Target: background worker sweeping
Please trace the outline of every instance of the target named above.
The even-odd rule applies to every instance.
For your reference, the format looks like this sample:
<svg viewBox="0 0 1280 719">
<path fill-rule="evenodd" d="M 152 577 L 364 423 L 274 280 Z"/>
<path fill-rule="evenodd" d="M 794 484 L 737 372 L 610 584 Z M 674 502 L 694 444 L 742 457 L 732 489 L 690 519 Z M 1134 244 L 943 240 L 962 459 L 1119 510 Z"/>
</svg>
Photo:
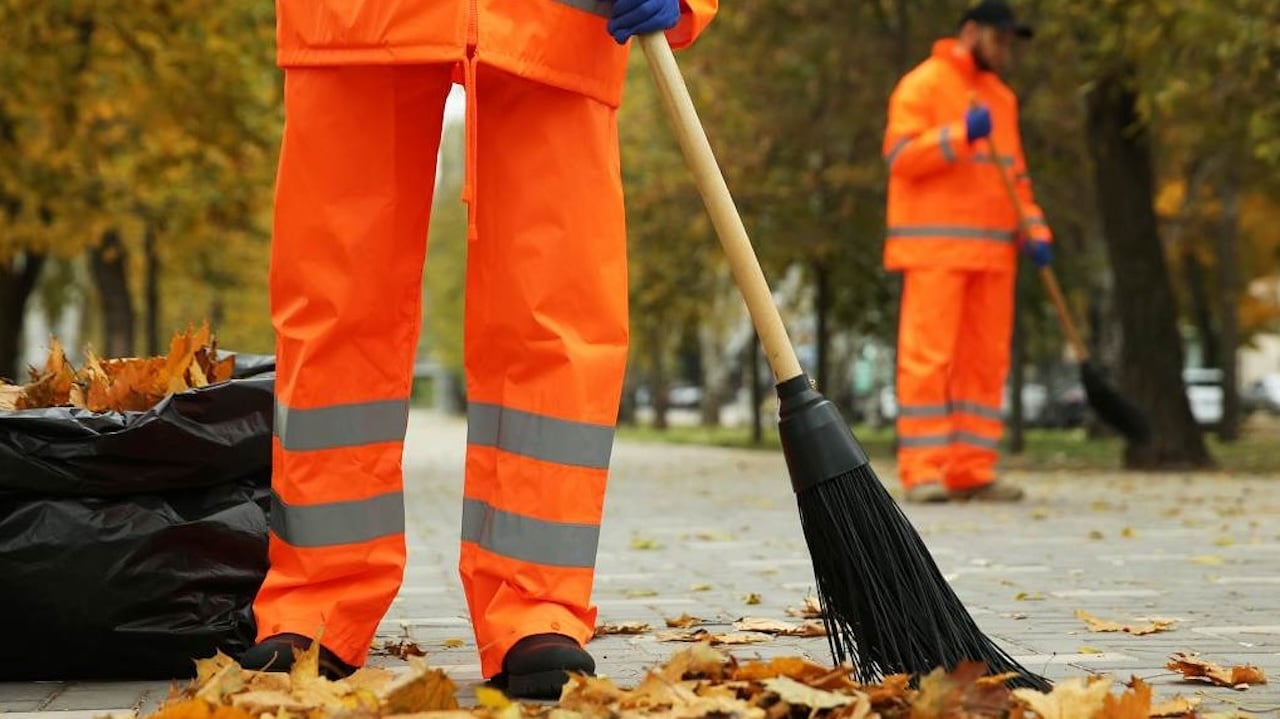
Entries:
<svg viewBox="0 0 1280 719">
<path fill-rule="evenodd" d="M 452 82 L 464 81 L 467 95 L 467 168 L 464 192 L 470 212 L 465 326 L 468 432 L 460 569 L 484 675 L 516 697 L 558 697 L 567 671 L 592 672 L 595 664 L 583 646 L 594 632 L 596 609 L 590 602 L 603 501 L 628 345 L 626 250 L 616 119 L 632 35 L 664 30 L 676 48 L 691 43 L 716 12 L 717 0 L 401 0 L 362 4 L 340 0 L 278 0 L 278 63 L 285 68 L 285 128 L 278 178 L 270 279 L 271 310 L 277 337 L 276 410 L 269 571 L 254 604 L 259 642 L 239 659 L 246 668 L 287 670 L 294 650 L 321 635 L 323 670 L 330 676 L 346 675 L 364 662 L 379 623 L 401 586 L 406 558 L 401 460 L 420 315 L 421 279 L 444 104 Z"/>
<path fill-rule="evenodd" d="M 1004 382 L 1008 371 L 1018 245 L 1023 246 L 1037 267 L 1050 265 L 1052 235 L 1033 196 L 1019 135 L 1017 97 L 997 74 L 1008 63 L 1015 37 L 1031 38 L 1032 28 L 1018 22 L 1010 6 L 999 0 L 983 0 L 964 13 L 957 36 L 935 41 L 932 55 L 904 76 L 891 95 L 883 149 L 889 172 L 885 268 L 904 272 L 897 363 L 899 470 L 908 501 L 937 502 L 957 498 L 1005 501 L 1021 499 L 1024 491 L 995 477 L 998 444 L 1003 430 L 1001 412 Z M 996 162 L 1012 169 L 1031 236 L 1020 236 L 1017 212 L 1005 192 Z M 983 140 L 991 135 L 1007 155 L 996 157 Z"/>
</svg>

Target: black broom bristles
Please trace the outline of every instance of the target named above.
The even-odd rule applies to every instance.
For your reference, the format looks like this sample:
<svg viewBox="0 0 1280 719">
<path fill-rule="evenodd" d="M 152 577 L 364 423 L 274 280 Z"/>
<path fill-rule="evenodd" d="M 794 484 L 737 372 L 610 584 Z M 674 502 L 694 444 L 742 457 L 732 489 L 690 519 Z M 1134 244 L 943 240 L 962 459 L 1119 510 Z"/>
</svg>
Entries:
<svg viewBox="0 0 1280 719">
<path fill-rule="evenodd" d="M 859 682 L 873 682 L 887 674 L 905 673 L 917 678 L 939 667 L 951 671 L 962 661 L 982 661 L 993 674 L 1016 672 L 1009 685 L 1048 690 L 1051 683 L 1021 666 L 982 633 L 938 569 L 922 539 L 871 468 L 867 458 L 838 411 L 801 376 L 779 384 L 781 440 L 796 494 L 802 526 L 817 582 L 829 643 L 836 662 L 850 661 Z"/>
<path fill-rule="evenodd" d="M 1101 369 L 1091 361 L 1085 361 L 1080 364 L 1081 377 L 1089 404 L 1101 420 L 1134 442 L 1145 443 L 1150 437 L 1150 428 L 1145 415 L 1128 401 L 1108 383 Z"/>
</svg>

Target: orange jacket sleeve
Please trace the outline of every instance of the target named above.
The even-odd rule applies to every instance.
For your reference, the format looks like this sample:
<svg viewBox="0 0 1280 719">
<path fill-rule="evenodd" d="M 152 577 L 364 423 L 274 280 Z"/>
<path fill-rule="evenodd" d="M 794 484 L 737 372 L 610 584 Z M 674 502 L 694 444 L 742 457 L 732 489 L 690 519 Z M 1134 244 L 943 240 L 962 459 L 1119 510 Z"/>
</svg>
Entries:
<svg viewBox="0 0 1280 719">
<path fill-rule="evenodd" d="M 681 15 L 678 24 L 666 32 L 668 41 L 673 49 L 682 49 L 693 43 L 714 17 L 718 8 L 718 0 L 681 0 Z"/>
<path fill-rule="evenodd" d="M 890 97 L 887 126 L 882 151 L 891 173 L 905 178 L 914 178 L 947 168 L 957 161 L 969 157 L 973 152 L 966 139 L 966 128 L 962 117 L 951 122 L 940 122 L 932 116 L 934 103 L 930 100 L 932 89 L 919 79 L 908 76 L 895 89 Z"/>
</svg>

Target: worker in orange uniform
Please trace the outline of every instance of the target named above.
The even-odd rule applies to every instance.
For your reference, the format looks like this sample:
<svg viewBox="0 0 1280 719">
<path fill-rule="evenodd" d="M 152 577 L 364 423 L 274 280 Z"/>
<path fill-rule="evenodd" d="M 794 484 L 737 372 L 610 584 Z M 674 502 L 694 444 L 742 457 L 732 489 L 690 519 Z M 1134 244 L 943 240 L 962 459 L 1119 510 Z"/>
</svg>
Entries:
<svg viewBox="0 0 1280 719">
<path fill-rule="evenodd" d="M 269 278 L 277 362 L 269 571 L 254 603 L 259 641 L 238 659 L 248 669 L 289 670 L 295 648 L 306 648 L 320 635 L 322 671 L 334 678 L 363 665 L 377 628 L 402 584 L 407 551 L 401 463 L 420 322 L 421 281 L 445 100 L 452 84 L 463 82 L 467 96 L 465 198 L 469 207 L 465 348 L 468 430 L 459 568 L 485 677 L 514 697 L 558 697 L 568 672 L 593 673 L 595 663 L 583 645 L 593 636 L 597 611 L 590 601 L 606 481 L 628 347 L 626 240 L 616 118 L 633 34 L 663 31 L 677 50 L 693 42 L 717 10 L 717 0 L 277 0 L 277 63 L 285 69 L 285 113 Z"/>
<path fill-rule="evenodd" d="M 937 40 L 929 57 L 901 78 L 890 99 L 883 151 L 889 170 L 885 268 L 904 273 L 897 360 L 897 418 L 899 473 L 909 502 L 943 502 L 953 499 L 1017 501 L 1024 490 L 996 477 L 997 448 L 1002 435 L 1002 396 L 1009 365 L 1018 245 L 1022 246 L 1038 267 L 1051 263 L 1051 232 L 1034 200 L 1020 141 L 1017 98 L 997 73 L 1008 64 L 1015 37 L 1031 38 L 1032 28 L 1018 22 L 1010 6 L 999 0 L 984 0 L 965 12 L 956 37 Z M 1025 237 L 996 163 L 1013 177 L 1030 228 Z M 987 137 L 994 138 L 1000 157 L 992 153 Z"/>
</svg>

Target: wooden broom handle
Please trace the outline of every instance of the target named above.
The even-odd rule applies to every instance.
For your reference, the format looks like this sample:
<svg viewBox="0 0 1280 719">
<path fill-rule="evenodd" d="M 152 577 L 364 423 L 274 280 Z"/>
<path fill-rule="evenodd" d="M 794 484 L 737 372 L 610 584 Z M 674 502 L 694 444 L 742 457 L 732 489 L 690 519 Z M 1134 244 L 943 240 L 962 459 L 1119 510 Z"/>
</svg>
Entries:
<svg viewBox="0 0 1280 719">
<path fill-rule="evenodd" d="M 1039 270 L 1042 281 L 1054 305 L 1065 333 L 1079 362 L 1086 362 L 1089 357 L 1087 347 L 1079 335 L 1068 309 L 1055 275 L 1050 267 L 1045 266 Z M 1019 227 L 1029 240 L 1030 232 L 1026 224 L 1023 207 L 1010 178 L 1003 165 L 993 136 L 988 134 L 987 139 L 994 163 L 1017 214 Z"/>
<path fill-rule="evenodd" d="M 777 382 L 781 382 L 799 376 L 803 372 L 746 231 L 697 114 L 665 33 L 657 32 L 639 35 L 637 39 L 642 48 L 677 138 L 728 260 L 732 274 L 745 302 Z"/>
</svg>

